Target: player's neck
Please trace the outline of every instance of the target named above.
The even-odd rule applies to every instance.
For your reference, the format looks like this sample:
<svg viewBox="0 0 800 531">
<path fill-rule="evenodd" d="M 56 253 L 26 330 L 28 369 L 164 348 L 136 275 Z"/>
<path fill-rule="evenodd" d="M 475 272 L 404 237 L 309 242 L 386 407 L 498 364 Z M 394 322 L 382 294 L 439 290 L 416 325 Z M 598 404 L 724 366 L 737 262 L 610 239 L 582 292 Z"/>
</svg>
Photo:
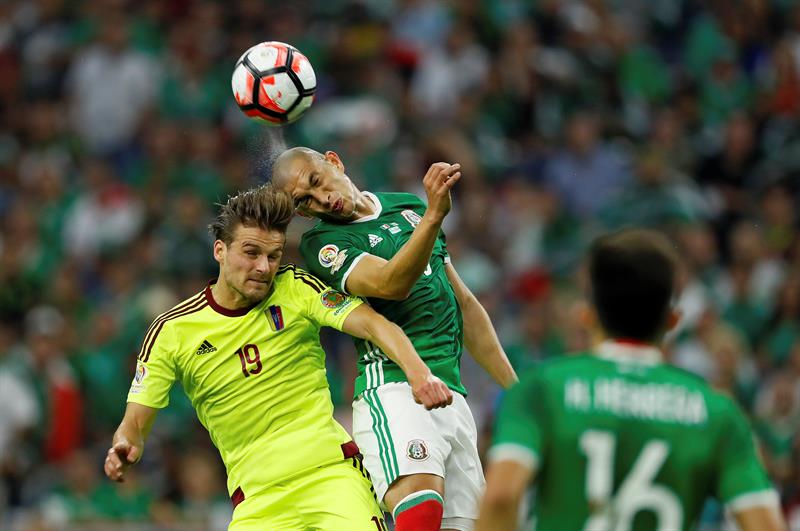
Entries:
<svg viewBox="0 0 800 531">
<path fill-rule="evenodd" d="M 637 362 L 650 365 L 654 365 L 663 362 L 663 353 L 657 344 L 650 342 L 645 342 L 640 340 L 620 338 L 608 338 L 596 346 L 593 349 L 599 357 L 619 361 Z"/>
<path fill-rule="evenodd" d="M 373 215 L 377 212 L 378 207 L 366 192 L 361 191 L 355 188 L 355 185 L 351 184 L 353 186 L 355 201 L 355 210 L 351 220 L 356 220 Z"/>
<path fill-rule="evenodd" d="M 615 343 L 625 345 L 629 345 L 635 347 L 657 347 L 658 345 L 653 342 L 630 338 L 624 337 L 611 337 L 607 340 Z"/>
<path fill-rule="evenodd" d="M 252 302 L 244 298 L 236 291 L 232 289 L 227 285 L 222 277 L 218 277 L 217 282 L 211 286 L 211 295 L 217 305 L 228 310 L 239 310 L 253 306 Z"/>
</svg>

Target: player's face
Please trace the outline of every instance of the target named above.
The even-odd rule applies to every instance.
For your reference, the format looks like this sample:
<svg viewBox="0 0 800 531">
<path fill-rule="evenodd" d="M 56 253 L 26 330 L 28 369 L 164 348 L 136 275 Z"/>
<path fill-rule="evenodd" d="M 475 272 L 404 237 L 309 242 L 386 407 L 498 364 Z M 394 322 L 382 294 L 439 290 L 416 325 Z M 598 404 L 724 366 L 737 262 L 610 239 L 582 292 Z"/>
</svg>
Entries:
<svg viewBox="0 0 800 531">
<path fill-rule="evenodd" d="M 226 245 L 223 241 L 217 240 L 214 247 L 215 257 L 220 264 L 220 273 L 227 287 L 237 301 L 251 305 L 259 303 L 269 294 L 273 280 L 281 260 L 285 243 L 285 233 L 273 230 L 269 231 L 256 227 L 240 226 L 234 231 L 234 238 L 230 245 Z"/>
<path fill-rule="evenodd" d="M 298 212 L 304 215 L 319 218 L 330 221 L 348 221 L 353 219 L 356 211 L 356 191 L 351 181 L 344 172 L 344 166 L 336 153 L 329 151 L 325 153 L 324 160 L 300 158 L 294 162 L 291 172 L 291 178 L 287 179 L 284 189 L 292 195 Z"/>
</svg>

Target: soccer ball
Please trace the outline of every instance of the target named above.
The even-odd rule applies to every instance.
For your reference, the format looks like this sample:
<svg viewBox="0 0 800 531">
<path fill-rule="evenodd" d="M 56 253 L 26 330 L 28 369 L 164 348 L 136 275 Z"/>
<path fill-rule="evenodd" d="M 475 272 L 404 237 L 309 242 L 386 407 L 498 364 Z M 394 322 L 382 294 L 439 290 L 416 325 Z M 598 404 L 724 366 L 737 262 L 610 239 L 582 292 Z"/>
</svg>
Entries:
<svg viewBox="0 0 800 531">
<path fill-rule="evenodd" d="M 316 77 L 311 64 L 308 59 L 293 46 L 275 41 L 257 44 L 246 51 L 236 63 L 232 77 L 232 90 L 237 103 L 245 115 L 261 120 L 270 125 L 281 125 L 294 121 L 312 104 L 316 87 Z"/>
</svg>

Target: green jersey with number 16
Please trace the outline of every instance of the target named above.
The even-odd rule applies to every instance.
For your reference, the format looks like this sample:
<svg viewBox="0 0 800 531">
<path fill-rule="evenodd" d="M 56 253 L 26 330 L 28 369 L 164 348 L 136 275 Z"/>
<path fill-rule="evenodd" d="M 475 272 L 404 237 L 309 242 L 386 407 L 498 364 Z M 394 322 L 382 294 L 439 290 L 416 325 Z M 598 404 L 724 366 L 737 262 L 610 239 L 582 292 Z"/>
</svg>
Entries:
<svg viewBox="0 0 800 531">
<path fill-rule="evenodd" d="M 514 460 L 535 469 L 538 487 L 535 505 L 537 531 L 556 530 L 675 531 L 691 529 L 708 496 L 717 498 L 734 512 L 754 506 L 778 504 L 776 496 L 756 455 L 752 434 L 742 413 L 732 400 L 715 391 L 694 375 L 661 363 L 661 352 L 655 348 L 607 341 L 599 346 L 595 355 L 570 356 L 546 362 L 525 375 L 505 396 L 498 417 L 490 460 Z"/>
<path fill-rule="evenodd" d="M 347 278 L 361 259 L 369 253 L 389 261 L 409 239 L 427 207 L 416 195 L 405 193 L 374 193 L 364 192 L 377 208 L 374 214 L 349 223 L 333 223 L 321 220 L 301 238 L 300 251 L 310 271 L 333 287 L 346 293 Z M 445 264 L 449 262 L 444 234 L 440 232 L 427 268 L 413 287 L 409 297 L 400 301 L 369 298 L 369 302 L 374 309 L 401 327 L 432 372 L 456 392 L 467 394 L 460 380 L 460 362 L 463 340 L 462 315 L 445 270 Z M 375 345 L 367 341 L 356 339 L 359 372 L 355 385 L 355 395 L 386 383 L 407 381 L 404 372 Z"/>
</svg>

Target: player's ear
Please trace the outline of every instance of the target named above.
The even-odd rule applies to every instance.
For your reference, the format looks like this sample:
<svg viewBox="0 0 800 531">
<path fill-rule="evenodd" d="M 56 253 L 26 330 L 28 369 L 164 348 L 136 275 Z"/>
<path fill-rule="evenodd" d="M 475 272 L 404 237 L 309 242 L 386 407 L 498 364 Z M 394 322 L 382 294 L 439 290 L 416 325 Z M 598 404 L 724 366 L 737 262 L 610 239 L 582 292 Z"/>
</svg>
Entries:
<svg viewBox="0 0 800 531">
<path fill-rule="evenodd" d="M 578 328 L 585 333 L 589 344 L 587 348 L 592 348 L 601 342 L 605 339 L 605 333 L 600 323 L 596 308 L 587 300 L 583 300 L 575 303 L 570 312 L 570 316 L 578 326 Z"/>
<path fill-rule="evenodd" d="M 213 253 L 216 261 L 221 264 L 223 263 L 227 249 L 226 244 L 221 240 L 216 240 L 214 243 Z"/>
<path fill-rule="evenodd" d="M 326 161 L 332 164 L 344 172 L 344 165 L 336 152 L 329 150 L 326 151 L 324 156 Z"/>
<path fill-rule="evenodd" d="M 679 323 L 682 316 L 682 312 L 676 308 L 672 308 L 669 312 L 667 319 L 667 324 L 666 328 L 667 332 L 672 331 Z"/>
<path fill-rule="evenodd" d="M 580 327 L 591 331 L 595 330 L 598 325 L 598 318 L 592 306 L 587 301 L 580 301 L 575 304 L 572 310 L 573 316 L 580 326 Z"/>
</svg>

